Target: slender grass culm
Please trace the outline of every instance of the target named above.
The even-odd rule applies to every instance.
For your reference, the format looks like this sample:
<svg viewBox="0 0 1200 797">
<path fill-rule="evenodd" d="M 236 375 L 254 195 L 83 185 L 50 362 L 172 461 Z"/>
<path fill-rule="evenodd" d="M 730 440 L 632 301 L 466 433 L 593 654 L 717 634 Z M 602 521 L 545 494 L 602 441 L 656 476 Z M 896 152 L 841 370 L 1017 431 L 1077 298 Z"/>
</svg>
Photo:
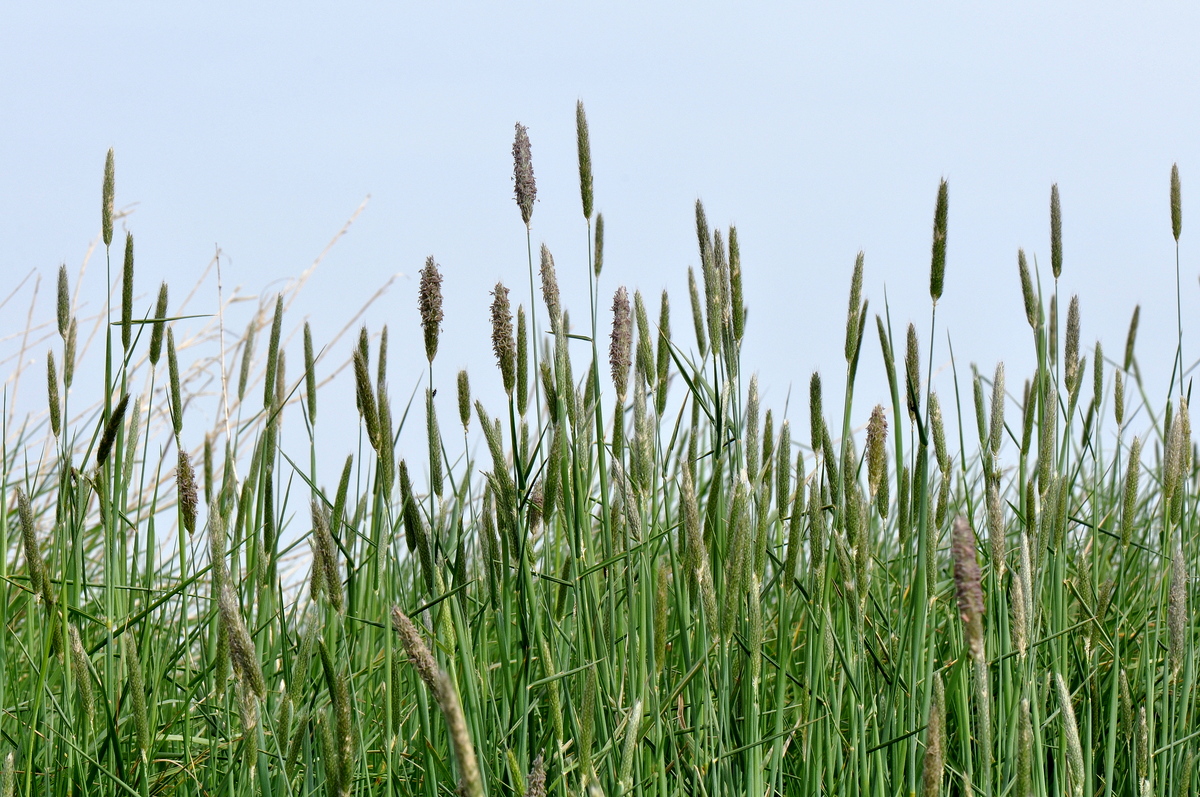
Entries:
<svg viewBox="0 0 1200 797">
<path fill-rule="evenodd" d="M 212 309 L 170 305 L 167 284 L 148 297 L 136 292 L 133 234 L 128 232 L 110 303 L 74 303 L 65 266 L 57 273 L 56 336 L 47 337 L 45 409 L 4 430 L 0 640 L 0 796 L 39 795 L 613 796 L 938 795 L 1194 795 L 1199 722 L 1196 681 L 1197 466 L 1179 289 L 1173 375 L 1164 395 L 1143 382 L 1136 349 L 1139 307 L 1117 359 L 1088 343 L 1086 298 L 1069 292 L 1058 185 L 1051 187 L 1049 271 L 1018 249 L 1011 310 L 1028 321 L 1034 369 L 1023 377 L 1001 363 L 964 369 L 937 323 L 937 307 L 957 301 L 947 182 L 937 185 L 927 305 L 902 312 L 878 301 L 872 325 L 869 258 L 860 251 L 848 273 L 846 328 L 826 331 L 843 347 L 846 386 L 840 406 L 828 401 L 829 372 L 811 373 L 804 433 L 742 356 L 757 265 L 744 261 L 737 228 L 713 226 L 699 200 L 694 207 L 697 259 L 688 272 L 689 340 L 672 335 L 670 297 L 603 282 L 604 223 L 583 102 L 574 108 L 581 206 L 578 251 L 532 246 L 535 187 L 528 130 L 515 125 L 514 192 L 527 242 L 486 297 L 502 396 L 478 392 L 498 375 L 455 374 L 462 449 L 444 435 L 435 402 L 439 337 L 459 326 L 442 291 L 471 291 L 429 256 L 420 272 L 419 330 L 370 330 L 331 339 L 287 311 L 300 283 L 265 298 L 228 334 L 225 296 Z M 425 440 L 415 452 L 401 446 L 407 413 L 388 393 L 388 346 L 424 346 L 428 371 L 410 376 L 425 390 Z M 361 421 L 359 443 L 339 448 L 316 434 L 318 393 L 341 367 L 354 379 L 355 407 L 321 407 Z M 862 397 L 862 346 L 871 326 L 882 351 L 887 392 Z M 111 262 L 117 182 L 112 151 L 103 170 L 100 239 Z M 587 269 L 590 306 L 573 329 L 559 269 Z M 1178 280 L 1182 222 L 1180 169 L 1173 165 L 1168 192 Z M 78 326 L 96 322 L 105 365 L 74 379 L 91 337 Z M 288 347 L 302 328 L 303 373 L 288 373 Z"/>
</svg>

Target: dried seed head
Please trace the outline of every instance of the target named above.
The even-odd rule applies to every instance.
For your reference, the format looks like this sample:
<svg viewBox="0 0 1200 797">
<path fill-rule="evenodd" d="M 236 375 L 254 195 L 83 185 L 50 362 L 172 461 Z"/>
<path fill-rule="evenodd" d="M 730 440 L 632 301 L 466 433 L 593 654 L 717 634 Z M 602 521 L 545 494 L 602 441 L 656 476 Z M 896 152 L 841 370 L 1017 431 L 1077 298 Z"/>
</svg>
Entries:
<svg viewBox="0 0 1200 797">
<path fill-rule="evenodd" d="M 952 536 L 952 550 L 956 591 L 960 614 L 971 653 L 977 662 L 982 661 L 984 656 L 982 619 L 984 607 L 979 565 L 976 557 L 975 536 L 966 518 L 960 515 L 954 521 Z"/>
<path fill-rule="evenodd" d="M 743 337 L 746 317 L 743 297 L 742 274 L 740 262 L 740 251 L 736 227 L 731 226 L 729 233 L 729 257 L 730 297 L 732 317 L 732 326 L 735 341 L 740 343 Z"/>
<path fill-rule="evenodd" d="M 603 267 L 604 237 L 604 219 L 602 214 L 597 214 L 595 223 L 593 261 L 594 274 L 597 279 L 599 277 Z"/>
<path fill-rule="evenodd" d="M 593 212 L 593 179 L 588 125 L 583 104 L 580 99 L 576 108 L 577 145 L 583 215 L 590 220 Z"/>
<path fill-rule="evenodd" d="M 132 233 L 127 233 L 124 256 L 123 267 L 121 321 L 122 347 L 124 351 L 128 351 L 132 342 L 132 314 L 133 292 L 134 262 L 134 243 Z"/>
<path fill-rule="evenodd" d="M 1173 676 L 1177 675 L 1181 666 L 1186 645 L 1187 600 L 1186 596 L 1187 574 L 1183 553 L 1180 543 L 1177 538 L 1174 547 L 1171 564 L 1172 574 L 1169 593 L 1168 616 L 1169 644 L 1169 660 Z"/>
<path fill-rule="evenodd" d="M 920 366 L 917 334 L 915 326 L 910 322 L 907 331 L 907 340 L 905 361 L 906 373 L 906 392 L 908 412 L 911 420 L 915 420 L 919 416 L 921 386 L 920 379 Z"/>
<path fill-rule="evenodd" d="M 492 343 L 501 373 L 504 388 L 507 395 L 511 398 L 515 384 L 515 367 L 516 349 L 513 334 L 512 315 L 508 296 L 509 290 L 498 281 L 492 293 L 494 298 L 491 309 L 492 333 Z"/>
<path fill-rule="evenodd" d="M 1069 395 L 1074 393 L 1079 381 L 1079 327 L 1080 323 L 1079 312 L 1079 295 L 1073 295 L 1068 308 L 1067 327 L 1064 358 L 1066 374 L 1066 383 Z"/>
<path fill-rule="evenodd" d="M 1061 212 L 1060 207 L 1059 193 L 1057 184 L 1052 184 L 1050 209 L 1051 217 L 1051 251 L 1052 271 L 1055 281 L 1061 276 L 1062 265 Z"/>
<path fill-rule="evenodd" d="M 887 479 L 887 460 L 886 445 L 888 426 L 885 411 L 882 405 L 876 405 L 872 412 L 868 425 L 867 446 L 868 474 L 869 491 L 872 498 L 876 495 L 882 482 Z"/>
<path fill-rule="evenodd" d="M 106 247 L 111 246 L 113 234 L 113 223 L 115 192 L 115 180 L 114 153 L 111 147 L 106 156 L 102 192 L 102 237 Z"/>
<path fill-rule="evenodd" d="M 1002 361 L 997 365 L 993 381 L 991 403 L 989 446 L 992 456 L 998 456 L 1001 444 L 1004 427 L 1004 400 L 1005 396 L 1004 375 L 1004 365 Z"/>
<path fill-rule="evenodd" d="M 935 209 L 932 249 L 932 255 L 930 289 L 931 297 L 935 305 L 943 293 L 946 252 L 948 216 L 948 185 L 945 179 L 941 179 L 939 186 Z"/>
<path fill-rule="evenodd" d="M 464 433 L 469 427 L 471 413 L 470 390 L 468 372 L 464 369 L 459 371 L 457 379 L 457 395 L 460 420 L 464 428 Z"/>
<path fill-rule="evenodd" d="M 1170 193 L 1171 215 L 1172 231 L 1174 239 L 1178 243 L 1181 232 L 1181 188 L 1178 168 L 1177 164 L 1173 164 L 1171 171 L 1170 182 Z"/>
<path fill-rule="evenodd" d="M 632 321 L 628 296 L 625 286 L 620 286 L 615 293 L 612 307 L 613 315 L 613 324 L 610 349 L 610 363 L 613 381 L 617 394 L 619 403 L 624 401 L 627 392 L 629 371 L 632 351 Z"/>
<path fill-rule="evenodd" d="M 441 324 L 443 319 L 442 300 L 442 284 L 443 278 L 432 255 L 429 255 L 420 273 L 419 306 L 427 359 L 431 364 L 437 353 Z"/>
<path fill-rule="evenodd" d="M 1124 359 L 1123 369 L 1128 372 L 1131 368 L 1133 364 L 1134 353 L 1140 316 L 1140 305 L 1136 305 L 1134 310 L 1131 319 L 1127 336 Z"/>
<path fill-rule="evenodd" d="M 177 474 L 177 486 L 179 506 L 183 525 L 189 534 L 194 533 L 196 521 L 197 503 L 197 486 L 194 472 L 187 451 L 180 448 L 178 455 Z"/>
<path fill-rule="evenodd" d="M 540 275 L 542 287 L 543 298 L 547 308 L 551 333 L 557 333 L 561 320 L 562 312 L 559 287 L 557 282 L 554 261 L 551 253 L 547 246 L 543 243 L 540 250 Z"/>
<path fill-rule="evenodd" d="M 61 434 L 61 422 L 60 397 L 57 374 L 53 350 L 47 350 L 47 380 L 50 420 L 52 432 L 55 438 L 59 438 Z"/>
<path fill-rule="evenodd" d="M 513 145 L 515 198 L 520 211 L 523 222 L 529 227 L 536 197 L 536 184 L 532 167 L 530 144 L 526 127 L 518 122 L 515 126 L 515 136 Z"/>
</svg>

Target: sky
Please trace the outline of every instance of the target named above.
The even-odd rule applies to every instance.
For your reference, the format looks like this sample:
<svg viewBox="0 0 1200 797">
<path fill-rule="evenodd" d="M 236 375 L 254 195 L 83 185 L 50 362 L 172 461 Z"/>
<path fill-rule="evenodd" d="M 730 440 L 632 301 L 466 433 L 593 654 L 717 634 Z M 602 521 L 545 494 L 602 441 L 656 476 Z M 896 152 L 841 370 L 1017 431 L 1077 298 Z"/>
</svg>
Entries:
<svg viewBox="0 0 1200 797">
<path fill-rule="evenodd" d="M 149 308 L 159 280 L 170 280 L 173 298 L 188 293 L 219 249 L 224 292 L 268 298 L 308 267 L 366 201 L 287 312 L 287 334 L 308 319 L 320 348 L 391 278 L 395 281 L 361 318 L 373 333 L 388 324 L 393 399 L 402 404 L 427 375 L 417 312 L 417 273 L 433 254 L 445 277 L 445 328 L 433 372 L 444 426 L 452 425 L 455 374 L 467 367 L 476 393 L 499 410 L 501 382 L 489 348 L 489 290 L 499 280 L 529 305 L 526 232 L 513 198 L 511 147 L 515 122 L 528 126 L 538 190 L 530 240 L 553 251 L 565 303 L 580 327 L 587 315 L 587 228 L 580 205 L 574 129 L 576 100 L 586 103 L 593 155 L 596 205 L 607 223 L 600 305 L 621 285 L 642 291 L 653 309 L 662 290 L 670 291 L 675 340 L 694 347 L 685 269 L 698 263 L 693 204 L 701 198 L 712 225 L 738 225 L 749 313 L 742 368 L 758 372 L 765 404 L 807 426 L 807 384 L 813 370 L 825 375 L 827 407 L 838 405 L 847 291 L 856 253 L 865 252 L 864 294 L 873 312 L 888 308 L 896 336 L 913 320 L 929 357 L 929 266 L 932 218 L 938 181 L 949 180 L 948 265 L 933 354 L 937 390 L 952 393 L 949 339 L 961 377 L 973 362 L 987 375 L 1003 360 L 1015 396 L 1034 361 L 1017 278 L 1017 248 L 1024 247 L 1049 289 L 1049 195 L 1056 182 L 1062 195 L 1064 266 L 1058 292 L 1081 297 L 1084 348 L 1100 340 L 1111 358 L 1120 356 L 1134 305 L 1143 306 L 1138 352 L 1150 393 L 1164 400 L 1176 338 L 1176 271 L 1168 201 L 1169 169 L 1178 162 L 1183 184 L 1183 229 L 1179 252 L 1184 358 L 1195 362 L 1200 288 L 1190 190 L 1200 172 L 1200 98 L 1195 86 L 1200 10 L 1190 4 L 961 3 L 605 3 L 236 3 L 174 4 L 9 3 L 0 18 L 0 273 L 21 289 L 0 311 L 0 341 L 8 368 L 32 301 L 35 321 L 53 323 L 53 274 L 65 262 L 74 278 L 99 233 L 101 176 L 106 150 L 115 148 L 119 224 L 136 236 L 138 301 Z M 335 464 L 354 448 L 353 397 L 345 378 L 322 390 L 317 445 Z M 855 402 L 856 424 L 889 398 L 874 335 L 866 340 Z M 97 310 L 104 290 L 102 261 L 95 254 L 79 293 Z M 195 313 L 216 312 L 218 286 L 210 274 L 189 306 Z M 327 373 L 349 356 L 352 335 L 333 343 L 321 366 Z M 253 302 L 225 318 L 233 336 L 245 328 Z M 288 362 L 302 363 L 299 336 L 292 336 Z M 421 459 L 421 423 L 406 437 Z M 40 368 L 39 348 L 23 358 Z"/>
</svg>

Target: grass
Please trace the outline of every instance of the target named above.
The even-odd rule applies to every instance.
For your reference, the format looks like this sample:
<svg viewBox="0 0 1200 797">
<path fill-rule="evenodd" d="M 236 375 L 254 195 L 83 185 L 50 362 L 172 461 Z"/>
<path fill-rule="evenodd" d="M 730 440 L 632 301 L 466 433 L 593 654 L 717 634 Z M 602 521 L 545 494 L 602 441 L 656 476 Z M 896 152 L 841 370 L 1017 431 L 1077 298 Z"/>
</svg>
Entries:
<svg viewBox="0 0 1200 797">
<path fill-rule="evenodd" d="M 222 314 L 205 328 L 221 339 L 220 358 L 179 362 L 199 341 L 178 341 L 166 285 L 152 315 L 139 319 L 132 307 L 133 237 L 119 254 L 112 245 L 114 168 L 106 166 L 101 230 L 110 271 L 121 253 L 120 300 L 95 319 L 106 368 L 93 384 L 72 386 L 79 326 L 65 271 L 61 272 L 56 340 L 49 338 L 48 410 L 18 426 L 5 414 L 0 559 L 0 794 L 393 795 L 802 794 L 1191 795 L 1198 721 L 1189 573 L 1196 573 L 1196 459 L 1183 384 L 1182 319 L 1168 401 L 1154 405 L 1136 367 L 1136 317 L 1122 360 L 1080 348 L 1076 299 L 1060 325 L 1056 234 L 1054 284 L 1042 285 L 1021 252 L 1018 267 L 1037 365 L 1018 397 L 1000 366 L 991 379 L 958 369 L 939 400 L 916 326 L 894 330 L 889 307 L 872 317 L 862 291 L 863 258 L 854 267 L 845 335 L 845 404 L 825 414 L 819 373 L 812 376 L 807 430 L 761 406 L 757 382 L 739 358 L 746 326 L 737 230 L 713 230 L 696 203 L 700 277 L 690 275 L 693 342 L 672 337 L 667 296 L 654 320 L 641 293 L 616 290 L 612 336 L 600 329 L 603 219 L 594 214 L 586 117 L 578 106 L 578 138 L 591 304 L 577 333 L 559 302 L 552 255 L 542 248 L 540 281 L 552 345 L 539 351 L 538 313 L 512 310 L 507 287 L 494 289 L 493 340 L 508 399 L 497 407 L 472 402 L 463 372 L 452 423 L 440 424 L 432 388 L 424 403 L 428 449 L 398 452 L 399 426 L 387 386 L 387 335 L 361 334 L 350 358 L 362 436 L 333 490 L 317 487 L 328 453 L 281 446 L 283 426 L 313 434 L 324 362 L 306 324 L 303 373 L 288 380 L 280 338 L 288 297 L 264 304 L 232 352 L 224 349 Z M 881 345 L 891 393 L 869 414 L 854 398 L 862 345 Z M 441 321 L 441 277 L 431 257 L 421 276 L 421 314 L 431 389 Z M 943 182 L 936 200 L 928 341 L 937 340 L 936 309 L 944 276 L 949 197 Z M 523 127 L 516 128 L 517 204 L 528 227 L 535 188 Z M 217 392 L 223 409 L 213 429 L 195 430 L 193 397 Z M 1172 180 L 1173 231 L 1179 236 L 1177 171 Z M 531 301 L 536 289 L 532 237 L 527 248 Z M 951 395 L 959 428 L 944 428 Z M 26 459 L 44 435 L 44 460 Z"/>
</svg>

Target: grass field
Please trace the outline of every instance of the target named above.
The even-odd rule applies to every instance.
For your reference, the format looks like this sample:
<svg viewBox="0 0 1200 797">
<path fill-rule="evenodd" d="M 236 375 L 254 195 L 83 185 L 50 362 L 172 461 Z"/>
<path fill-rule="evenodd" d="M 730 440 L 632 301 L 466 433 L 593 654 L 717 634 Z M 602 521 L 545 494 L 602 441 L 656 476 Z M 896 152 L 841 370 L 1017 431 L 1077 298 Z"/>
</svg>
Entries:
<svg viewBox="0 0 1200 797">
<path fill-rule="evenodd" d="M 1198 572 L 1196 463 L 1181 350 L 1169 385 L 1143 386 L 1136 358 L 1136 313 L 1124 352 L 1106 354 L 1079 341 L 1079 300 L 1057 295 L 1061 258 L 1057 188 L 1051 195 L 1051 274 L 1037 274 L 1018 256 L 1026 317 L 1037 370 L 1022 377 L 954 368 L 943 396 L 929 390 L 947 248 L 948 192 L 943 181 L 935 202 L 927 328 L 893 328 L 889 307 L 868 308 L 860 254 L 850 286 L 844 360 L 823 377 L 844 380 L 844 406 L 823 406 L 821 374 L 811 375 L 809 418 L 783 419 L 761 404 L 752 365 L 739 357 L 746 326 L 737 229 L 712 229 L 697 202 L 698 273 L 689 273 L 690 296 L 674 302 L 603 283 L 603 218 L 594 213 L 586 117 L 577 107 L 582 212 L 578 246 L 587 249 L 592 302 L 572 315 L 560 303 L 552 254 L 528 247 L 529 283 L 494 287 L 492 343 L 508 401 L 473 403 L 466 371 L 454 396 L 426 394 L 402 415 L 388 392 L 387 336 L 364 329 L 350 356 L 361 436 L 336 485 L 321 489 L 317 473 L 339 471 L 315 445 L 281 446 L 346 407 L 324 407 L 316 379 L 339 355 L 304 329 L 304 363 L 286 368 L 280 345 L 286 297 L 267 302 L 240 338 L 218 330 L 219 360 L 180 362 L 171 297 L 164 283 L 153 316 L 135 317 L 133 239 L 113 240 L 114 169 L 111 151 L 102 188 L 102 242 L 115 293 L 95 346 L 104 350 L 103 377 L 73 386 L 79 325 L 65 267 L 58 277 L 57 336 L 47 348 L 47 409 L 4 431 L 0 525 L 0 795 L 547 795 L 1192 795 L 1198 712 L 1189 573 Z M 442 279 L 432 257 L 422 271 L 420 309 L 431 386 L 442 325 Z M 854 403 L 862 347 L 881 347 L 891 394 Z M 518 125 L 513 151 L 517 207 L 528 228 L 536 190 L 525 131 Z M 221 400 L 218 423 L 197 428 L 192 403 L 199 368 Z M 398 451 L 399 417 L 425 421 L 429 446 Z M 548 331 L 517 301 L 540 290 Z M 1181 227 L 1178 175 L 1172 171 L 1172 222 L 1177 246 Z M 298 560 L 306 580 L 288 579 Z"/>
</svg>

